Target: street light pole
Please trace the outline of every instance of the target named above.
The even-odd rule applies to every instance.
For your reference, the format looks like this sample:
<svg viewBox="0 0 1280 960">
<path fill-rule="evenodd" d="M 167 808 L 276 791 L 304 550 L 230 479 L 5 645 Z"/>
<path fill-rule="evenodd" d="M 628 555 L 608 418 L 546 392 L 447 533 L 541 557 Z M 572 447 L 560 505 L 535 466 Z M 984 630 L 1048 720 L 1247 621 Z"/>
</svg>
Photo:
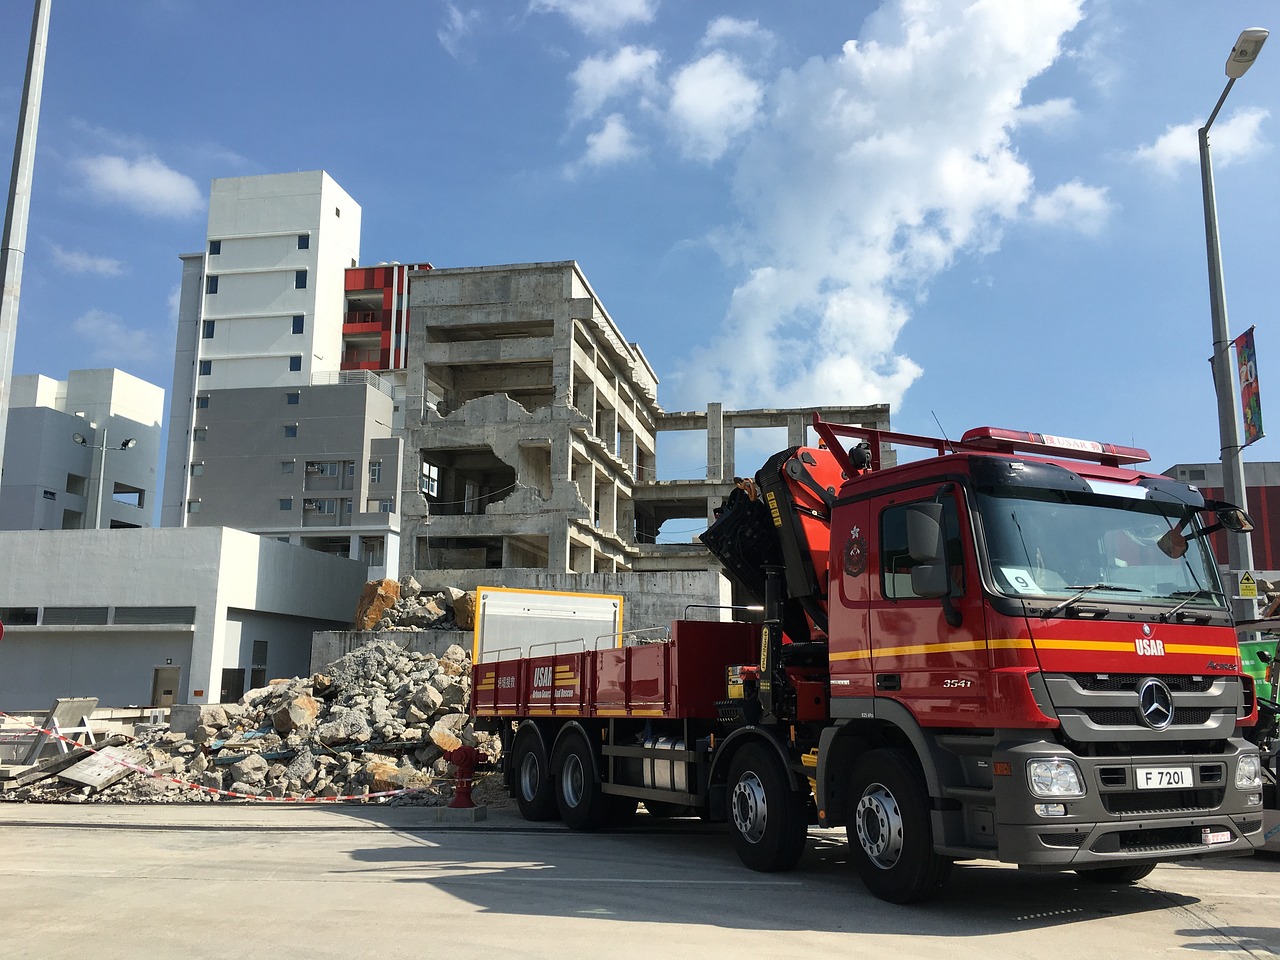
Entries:
<svg viewBox="0 0 1280 960">
<path fill-rule="evenodd" d="M 1213 346 L 1212 371 L 1217 402 L 1224 495 L 1225 500 L 1239 507 L 1248 508 L 1234 375 L 1230 361 L 1231 344 L 1223 279 L 1215 195 L 1208 133 L 1234 83 L 1252 65 L 1269 33 L 1264 28 L 1250 28 L 1241 33 L 1226 64 L 1227 83 L 1207 121 L 1199 131 L 1199 145 L 1206 238 Z M 1239 597 L 1240 573 L 1253 570 L 1253 554 L 1248 533 L 1227 531 L 1229 586 L 1232 597 Z M 1256 618 L 1256 603 L 1252 598 L 1234 602 L 1237 619 Z"/>
<path fill-rule="evenodd" d="M 102 428 L 101 444 L 90 444 L 87 437 L 79 433 L 75 433 L 72 438 L 75 443 L 101 452 L 94 519 L 94 529 L 100 529 L 103 502 L 108 431 L 108 422 L 104 421 Z M 118 449 L 127 450 L 135 446 L 137 442 L 135 438 L 128 438 L 119 445 Z M 90 425 L 96 427 L 95 423 Z"/>
</svg>

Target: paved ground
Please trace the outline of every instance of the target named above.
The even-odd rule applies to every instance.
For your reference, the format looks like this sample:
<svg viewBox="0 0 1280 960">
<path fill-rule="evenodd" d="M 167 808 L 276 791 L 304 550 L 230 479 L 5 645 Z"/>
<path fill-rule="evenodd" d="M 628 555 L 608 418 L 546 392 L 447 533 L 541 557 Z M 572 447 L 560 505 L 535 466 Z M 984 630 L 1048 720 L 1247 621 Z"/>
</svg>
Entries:
<svg viewBox="0 0 1280 960">
<path fill-rule="evenodd" d="M 815 830 L 801 869 L 783 875 L 757 875 L 740 867 L 722 830 L 693 821 L 647 822 L 625 833 L 581 836 L 554 825 L 527 825 L 510 810 L 494 809 L 483 823 L 452 826 L 430 822 L 421 808 L 369 806 L 295 808 L 220 804 L 145 806 L 0 804 L 0 958 L 268 957 L 639 958 L 721 957 L 732 951 L 760 958 L 1031 958 L 1266 957 L 1280 955 L 1280 859 L 1272 857 L 1161 867 L 1137 887 L 1116 889 L 1081 884 L 1071 875 L 1038 876 L 991 864 L 958 869 L 941 900 L 911 908 L 889 906 L 867 895 L 847 867 L 841 833 Z"/>
</svg>

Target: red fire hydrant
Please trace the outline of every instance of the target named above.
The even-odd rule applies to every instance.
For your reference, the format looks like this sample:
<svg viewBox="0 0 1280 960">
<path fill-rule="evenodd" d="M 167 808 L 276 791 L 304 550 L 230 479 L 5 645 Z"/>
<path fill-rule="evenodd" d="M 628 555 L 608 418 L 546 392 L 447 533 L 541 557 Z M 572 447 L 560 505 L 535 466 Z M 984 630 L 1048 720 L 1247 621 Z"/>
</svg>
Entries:
<svg viewBox="0 0 1280 960">
<path fill-rule="evenodd" d="M 475 748 L 464 744 L 455 749 L 443 751 L 442 756 L 455 766 L 457 779 L 454 799 L 447 806 L 451 808 L 475 808 L 472 793 L 473 777 L 477 764 L 488 761 L 488 756 Z"/>
</svg>

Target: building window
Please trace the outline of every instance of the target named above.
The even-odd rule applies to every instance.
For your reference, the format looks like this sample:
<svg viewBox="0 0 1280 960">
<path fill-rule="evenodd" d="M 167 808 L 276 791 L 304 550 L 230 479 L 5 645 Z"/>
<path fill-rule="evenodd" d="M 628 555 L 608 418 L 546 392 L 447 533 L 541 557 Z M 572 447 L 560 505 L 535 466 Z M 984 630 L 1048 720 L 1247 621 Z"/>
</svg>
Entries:
<svg viewBox="0 0 1280 960">
<path fill-rule="evenodd" d="M 211 375 L 211 360 L 200 360 L 198 370 L 200 376 L 207 376 Z"/>
<path fill-rule="evenodd" d="M 200 512 L 201 508 L 201 504 L 200 500 L 189 500 L 187 503 L 187 512 L 190 514 L 195 514 Z"/>
<path fill-rule="evenodd" d="M 192 432 L 193 441 L 200 442 L 207 440 L 207 427 L 195 427 Z"/>
<path fill-rule="evenodd" d="M 308 500 L 304 502 L 304 509 L 308 509 L 320 514 L 331 515 L 336 515 L 336 500 L 331 498 L 329 499 L 320 499 Z"/>
<path fill-rule="evenodd" d="M 286 395 L 286 399 L 287 405 L 300 405 L 300 392 L 288 392 Z"/>
<path fill-rule="evenodd" d="M 394 498 L 379 499 L 378 507 L 379 513 L 394 513 L 395 509 L 395 502 Z"/>
<path fill-rule="evenodd" d="M 292 334 L 299 335 L 304 332 L 304 315 L 293 315 L 292 320 Z"/>
<path fill-rule="evenodd" d="M 286 424 L 283 428 L 283 436 L 286 438 L 296 438 L 298 434 L 298 428 L 297 424 Z"/>
<path fill-rule="evenodd" d="M 190 467 L 190 477 L 198 477 L 204 474 L 204 462 L 193 462 Z"/>
<path fill-rule="evenodd" d="M 439 469 L 436 465 L 423 461 L 421 467 L 420 492 L 431 497 L 438 496 L 439 476 Z"/>
<path fill-rule="evenodd" d="M 340 218 L 341 214 L 340 208 L 335 207 L 335 216 L 336 218 Z"/>
<path fill-rule="evenodd" d="M 301 371 L 302 365 L 302 359 L 301 355 L 289 356 L 289 370 L 292 372 L 296 372 Z"/>
<path fill-rule="evenodd" d="M 292 496 L 287 498 L 280 498 L 278 502 L 280 511 L 291 511 L 293 507 L 293 500 Z"/>
<path fill-rule="evenodd" d="M 209 406 L 209 401 L 210 399 L 208 395 L 199 395 L 196 399 L 196 409 L 207 409 Z"/>
<path fill-rule="evenodd" d="M 353 501 L 350 499 L 344 499 L 345 508 L 344 506 L 345 513 L 349 515 L 352 513 L 353 506 Z"/>
<path fill-rule="evenodd" d="M 381 482 L 382 464 L 382 460 L 371 460 L 369 463 L 369 481 L 373 484 L 377 484 Z"/>
<path fill-rule="evenodd" d="M 221 251 L 221 240 L 211 240 L 209 243 L 209 255 L 219 255 Z"/>
<path fill-rule="evenodd" d="M 217 275 L 211 275 L 206 278 L 206 294 L 218 294 L 218 281 L 219 279 Z"/>
<path fill-rule="evenodd" d="M 295 289 L 307 289 L 307 270 L 299 270 L 295 272 Z"/>
<path fill-rule="evenodd" d="M 295 469 L 295 462 L 292 460 L 281 461 L 280 468 L 280 472 L 283 474 L 293 474 Z"/>
<path fill-rule="evenodd" d="M 326 462 L 308 462 L 306 465 L 306 471 L 308 475 L 327 477 L 336 477 L 338 474 L 338 466 L 337 462 L 330 461 Z"/>
<path fill-rule="evenodd" d="M 354 477 L 355 473 L 355 461 L 346 461 L 345 471 L 347 477 Z"/>
<path fill-rule="evenodd" d="M 297 249 L 301 250 L 305 250 L 309 249 L 309 241 L 310 239 L 309 234 L 299 234 L 297 237 Z"/>
<path fill-rule="evenodd" d="M 202 327 L 202 339 L 212 339 L 214 335 L 215 325 L 215 321 L 211 320 L 204 320 Z"/>
<path fill-rule="evenodd" d="M 44 499 L 52 501 L 56 500 L 56 495 L 55 491 L 47 490 L 43 490 L 43 495 L 42 493 Z"/>
</svg>

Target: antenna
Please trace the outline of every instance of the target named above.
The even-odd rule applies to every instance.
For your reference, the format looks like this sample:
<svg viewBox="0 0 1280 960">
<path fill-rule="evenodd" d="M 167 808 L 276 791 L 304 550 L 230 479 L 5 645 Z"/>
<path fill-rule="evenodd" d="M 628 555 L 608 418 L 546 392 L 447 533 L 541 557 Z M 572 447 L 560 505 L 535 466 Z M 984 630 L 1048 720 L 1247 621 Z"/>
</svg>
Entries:
<svg viewBox="0 0 1280 960">
<path fill-rule="evenodd" d="M 942 434 L 943 439 L 950 448 L 952 453 L 956 452 L 955 448 L 949 439 L 944 428 L 935 412 L 931 410 L 934 419 L 938 426 L 939 430 Z"/>
</svg>

